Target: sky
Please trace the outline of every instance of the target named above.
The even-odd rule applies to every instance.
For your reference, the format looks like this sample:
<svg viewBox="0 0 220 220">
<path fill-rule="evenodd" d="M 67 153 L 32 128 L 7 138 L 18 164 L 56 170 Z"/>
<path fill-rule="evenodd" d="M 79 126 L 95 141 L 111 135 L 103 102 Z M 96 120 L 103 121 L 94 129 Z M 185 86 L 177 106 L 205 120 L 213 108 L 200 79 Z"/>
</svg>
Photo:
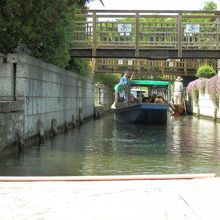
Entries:
<svg viewBox="0 0 220 220">
<path fill-rule="evenodd" d="M 96 0 L 88 4 L 90 10 L 91 9 L 96 9 L 109 10 L 113 9 L 130 10 L 201 10 L 205 4 L 205 2 L 210 1 L 208 0 L 102 0 L 105 5 L 104 7 L 102 4 L 98 1 L 100 0 Z M 220 10 L 220 0 L 214 0 L 214 1 L 218 6 L 218 10 Z"/>
</svg>

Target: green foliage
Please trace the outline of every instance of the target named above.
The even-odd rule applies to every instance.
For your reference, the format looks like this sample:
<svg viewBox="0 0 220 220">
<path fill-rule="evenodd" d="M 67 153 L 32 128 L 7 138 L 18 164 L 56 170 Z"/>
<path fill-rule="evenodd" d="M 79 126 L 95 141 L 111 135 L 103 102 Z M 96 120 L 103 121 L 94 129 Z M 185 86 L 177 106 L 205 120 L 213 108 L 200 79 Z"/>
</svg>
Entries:
<svg viewBox="0 0 220 220">
<path fill-rule="evenodd" d="M 196 76 L 200 78 L 210 78 L 214 76 L 215 76 L 216 73 L 215 72 L 214 68 L 211 66 L 207 65 L 203 65 L 201 66 L 197 69 Z"/>
<path fill-rule="evenodd" d="M 73 59 L 73 57 L 69 62 L 69 64 L 67 68 L 67 69 L 79 74 L 83 76 L 88 77 L 90 72 L 90 69 L 88 63 L 89 65 L 89 61 L 86 59 L 81 58 L 77 58 Z"/>
<path fill-rule="evenodd" d="M 217 3 L 215 3 L 215 2 L 211 0 L 212 1 L 208 1 L 204 2 L 205 4 L 203 8 L 203 10 L 212 11 L 218 10 L 217 9 Z"/>
<path fill-rule="evenodd" d="M 104 73 L 96 73 L 94 77 L 95 82 L 98 83 L 104 84 L 110 86 L 108 87 L 114 88 L 115 84 L 117 84 L 119 82 L 121 75 L 121 74 Z"/>
<path fill-rule="evenodd" d="M 0 52 L 7 53 L 12 53 L 18 44 L 26 44 L 31 51 L 30 55 L 59 66 L 63 68 L 67 67 L 70 59 L 69 50 L 73 35 L 75 14 L 77 9 L 84 9 L 86 4 L 90 0 L 55 0 L 51 1 L 39 0 L 0 0 L 0 30 L 1 28 L 0 37 Z"/>
<path fill-rule="evenodd" d="M 152 75 L 148 77 L 147 78 L 147 79 L 154 80 L 164 80 L 162 75 L 153 75 L 155 74 Z"/>
</svg>

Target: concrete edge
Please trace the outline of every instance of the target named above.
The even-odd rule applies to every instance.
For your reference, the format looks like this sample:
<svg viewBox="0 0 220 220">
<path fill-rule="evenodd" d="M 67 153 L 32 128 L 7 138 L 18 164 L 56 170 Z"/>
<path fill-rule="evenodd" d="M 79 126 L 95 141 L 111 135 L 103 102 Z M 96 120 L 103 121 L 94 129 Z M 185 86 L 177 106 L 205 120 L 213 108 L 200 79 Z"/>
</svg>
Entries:
<svg viewBox="0 0 220 220">
<path fill-rule="evenodd" d="M 125 175 L 105 176 L 30 176 L 26 177 L 22 176 L 1 176 L 0 178 L 0 182 L 47 182 L 72 181 L 119 181 L 140 180 L 176 180 L 181 179 L 179 180 L 190 179 L 196 179 L 211 178 L 215 178 L 216 174 L 212 173 L 209 173 L 205 174 L 177 174 L 157 175 Z"/>
</svg>

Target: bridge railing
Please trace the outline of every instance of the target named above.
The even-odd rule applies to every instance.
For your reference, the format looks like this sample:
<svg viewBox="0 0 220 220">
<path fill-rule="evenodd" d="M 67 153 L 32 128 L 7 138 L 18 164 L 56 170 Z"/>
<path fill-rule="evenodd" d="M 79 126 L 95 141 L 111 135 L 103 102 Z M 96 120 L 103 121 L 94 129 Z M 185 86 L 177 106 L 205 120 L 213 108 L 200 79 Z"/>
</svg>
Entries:
<svg viewBox="0 0 220 220">
<path fill-rule="evenodd" d="M 195 76 L 196 70 L 200 65 L 205 64 L 213 66 L 213 68 L 217 70 L 217 63 L 215 60 L 203 59 L 176 59 L 158 60 L 136 59 L 96 59 L 95 70 L 95 72 L 100 72 L 98 73 L 105 72 L 113 72 L 117 73 L 122 72 L 127 69 L 136 74 L 140 73 L 140 71 L 142 75 L 145 73 L 163 74 L 176 75 L 191 75 Z"/>
<path fill-rule="evenodd" d="M 94 54 L 97 49 L 114 48 L 128 48 L 135 49 L 136 55 L 138 55 L 140 49 L 162 49 L 160 48 L 178 50 L 178 52 L 181 56 L 181 51 L 186 49 L 195 50 L 201 49 L 202 50 L 220 50 L 220 11 L 131 11 L 127 10 L 123 11 L 111 10 L 112 11 L 98 10 L 90 10 L 85 14 L 78 14 L 75 20 L 75 28 L 72 45 L 72 48 L 91 48 Z"/>
</svg>

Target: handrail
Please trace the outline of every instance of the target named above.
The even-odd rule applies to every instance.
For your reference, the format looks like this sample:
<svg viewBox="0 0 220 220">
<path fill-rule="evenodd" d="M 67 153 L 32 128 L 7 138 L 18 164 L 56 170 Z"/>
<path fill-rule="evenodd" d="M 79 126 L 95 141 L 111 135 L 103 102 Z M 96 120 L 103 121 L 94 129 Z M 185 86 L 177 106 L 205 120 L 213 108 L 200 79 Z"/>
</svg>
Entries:
<svg viewBox="0 0 220 220">
<path fill-rule="evenodd" d="M 90 9 L 86 11 L 89 13 L 89 12 L 106 13 L 138 13 L 163 13 L 161 14 L 170 13 L 186 13 L 205 14 L 220 14 L 220 11 L 218 10 L 213 11 L 207 10 L 176 10 L 110 10 L 94 9 Z"/>
<path fill-rule="evenodd" d="M 141 75 L 147 74 L 148 75 L 152 73 L 155 75 L 156 74 L 169 75 L 183 75 L 194 76 L 196 72 L 196 70 L 200 65 L 207 64 L 213 66 L 213 67 L 217 72 L 217 61 L 212 59 L 187 59 L 189 60 L 181 59 L 175 59 L 159 60 L 137 59 L 106 59 L 102 58 L 104 59 L 96 59 L 94 69 L 95 72 L 103 73 L 108 72 L 116 72 L 114 73 L 122 72 L 126 69 L 129 69 L 129 71 L 134 73 L 134 75 L 138 75 L 138 71 L 140 68 L 141 72 Z"/>
<path fill-rule="evenodd" d="M 98 49 L 135 49 L 135 57 L 139 57 L 140 51 L 152 49 L 153 50 L 161 49 L 166 50 L 177 50 L 179 58 L 183 57 L 183 50 L 192 50 L 196 51 L 203 50 L 219 50 L 220 33 L 220 11 L 208 11 L 194 10 L 190 11 L 186 10 L 132 10 L 88 10 L 87 13 L 76 16 L 75 25 L 74 38 L 72 44 L 72 48 L 88 48 L 92 49 L 92 54 L 94 58 Z"/>
</svg>

